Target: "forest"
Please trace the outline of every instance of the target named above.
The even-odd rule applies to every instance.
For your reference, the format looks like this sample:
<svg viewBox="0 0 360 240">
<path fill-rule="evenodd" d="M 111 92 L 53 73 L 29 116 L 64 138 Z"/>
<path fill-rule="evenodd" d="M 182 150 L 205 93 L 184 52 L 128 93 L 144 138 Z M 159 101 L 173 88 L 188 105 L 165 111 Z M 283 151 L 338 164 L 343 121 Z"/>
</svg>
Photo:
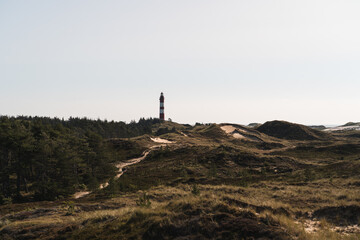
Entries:
<svg viewBox="0 0 360 240">
<path fill-rule="evenodd" d="M 116 168 L 112 165 L 116 153 L 112 145 L 105 140 L 111 138 L 127 138 L 151 133 L 151 126 L 159 122 L 159 119 L 141 119 L 137 122 L 133 121 L 129 123 L 100 120 L 93 120 L 85 118 L 70 118 L 66 120 L 56 118 L 40 117 L 30 117 L 22 116 L 14 117 L 0 116 L 0 204 L 42 200 L 52 200 L 65 198 L 79 190 L 86 189 L 94 189 L 98 187 L 100 182 L 115 175 Z"/>
</svg>

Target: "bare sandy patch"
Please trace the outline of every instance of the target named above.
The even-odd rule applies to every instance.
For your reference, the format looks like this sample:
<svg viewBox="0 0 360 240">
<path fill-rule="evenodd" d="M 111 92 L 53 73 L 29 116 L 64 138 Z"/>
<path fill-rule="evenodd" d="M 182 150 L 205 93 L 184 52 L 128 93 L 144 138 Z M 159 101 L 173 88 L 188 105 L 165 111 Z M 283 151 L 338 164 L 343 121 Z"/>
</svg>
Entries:
<svg viewBox="0 0 360 240">
<path fill-rule="evenodd" d="M 105 188 L 110 184 L 107 182 L 105 183 L 100 184 L 100 187 L 99 188 L 101 189 Z"/>
<path fill-rule="evenodd" d="M 188 137 L 188 135 L 182 132 L 180 132 L 183 136 Z"/>
<path fill-rule="evenodd" d="M 220 127 L 225 133 L 231 135 L 235 138 L 240 139 L 252 139 L 247 136 L 243 136 L 245 135 L 241 134 L 242 133 L 246 134 L 248 131 L 245 130 L 231 125 L 225 125 Z"/>
<path fill-rule="evenodd" d="M 225 126 L 221 126 L 221 129 L 227 133 L 228 134 L 230 134 L 236 130 L 236 128 L 234 126 L 230 125 L 223 125 Z"/>
<path fill-rule="evenodd" d="M 234 133 L 231 135 L 235 138 L 241 139 L 246 138 L 245 136 L 239 133 Z"/>
<path fill-rule="evenodd" d="M 160 143 L 170 144 L 174 142 L 165 139 L 159 138 L 150 138 L 153 142 Z"/>
<path fill-rule="evenodd" d="M 91 193 L 90 191 L 81 191 L 83 192 L 78 192 L 73 195 L 74 198 L 77 199 L 85 196 Z"/>
<path fill-rule="evenodd" d="M 235 129 L 238 131 L 246 134 L 247 133 L 252 133 L 248 130 L 247 130 L 240 128 Z"/>
</svg>

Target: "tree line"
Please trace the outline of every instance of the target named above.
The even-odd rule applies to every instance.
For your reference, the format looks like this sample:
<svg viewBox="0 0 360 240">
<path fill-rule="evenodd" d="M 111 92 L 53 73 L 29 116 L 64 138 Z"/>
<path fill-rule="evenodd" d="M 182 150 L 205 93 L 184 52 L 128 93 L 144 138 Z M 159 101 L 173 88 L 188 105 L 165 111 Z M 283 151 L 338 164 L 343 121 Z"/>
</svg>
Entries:
<svg viewBox="0 0 360 240">
<path fill-rule="evenodd" d="M 112 165 L 116 151 L 105 139 L 109 138 L 126 138 L 151 133 L 152 125 L 158 123 L 159 119 L 141 119 L 137 122 L 133 121 L 128 124 L 121 122 L 94 120 L 83 118 L 72 118 L 65 120 L 56 118 L 36 117 L 12 117 L 0 116 L 0 205 L 7 201 L 18 202 L 33 200 L 52 200 L 68 196 L 81 189 L 94 189 L 98 187 L 99 183 L 114 176 L 116 168 Z"/>
</svg>

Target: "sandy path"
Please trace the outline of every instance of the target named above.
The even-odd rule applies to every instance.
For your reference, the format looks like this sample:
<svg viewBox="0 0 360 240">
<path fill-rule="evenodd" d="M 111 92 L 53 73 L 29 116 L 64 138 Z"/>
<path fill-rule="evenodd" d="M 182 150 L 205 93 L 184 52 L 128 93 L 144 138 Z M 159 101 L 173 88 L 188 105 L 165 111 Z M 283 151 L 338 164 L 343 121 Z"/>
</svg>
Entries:
<svg viewBox="0 0 360 240">
<path fill-rule="evenodd" d="M 115 177 L 115 179 L 118 179 L 124 173 L 123 168 L 126 168 L 124 167 L 129 166 L 138 163 L 146 158 L 146 157 L 150 152 L 152 150 L 148 150 L 142 153 L 144 154 L 141 157 L 132 159 L 126 162 L 122 162 L 116 165 L 116 166 L 118 169 L 118 173 Z"/>
<path fill-rule="evenodd" d="M 78 192 L 73 195 L 74 198 L 77 199 L 85 196 L 91 193 L 90 191 L 81 191 L 83 192 Z"/>
<path fill-rule="evenodd" d="M 132 159 L 125 162 L 122 162 L 115 165 L 118 169 L 118 173 L 115 177 L 115 179 L 118 179 L 122 174 L 123 176 L 124 170 L 123 172 L 124 167 L 132 165 L 138 163 L 144 159 L 145 159 L 147 155 L 151 152 L 151 150 L 148 150 L 144 151 L 141 157 Z M 83 191 L 79 192 L 76 192 L 73 196 L 73 198 L 77 199 L 85 196 L 91 193 L 91 191 Z M 101 189 L 105 188 L 109 185 L 109 181 L 101 184 L 100 184 L 99 188 Z M 154 147 L 154 146 L 150 148 L 153 149 Z M 160 146 L 162 146 L 161 144 Z"/>
<path fill-rule="evenodd" d="M 182 132 L 180 132 L 183 136 L 188 137 L 188 135 Z"/>
</svg>

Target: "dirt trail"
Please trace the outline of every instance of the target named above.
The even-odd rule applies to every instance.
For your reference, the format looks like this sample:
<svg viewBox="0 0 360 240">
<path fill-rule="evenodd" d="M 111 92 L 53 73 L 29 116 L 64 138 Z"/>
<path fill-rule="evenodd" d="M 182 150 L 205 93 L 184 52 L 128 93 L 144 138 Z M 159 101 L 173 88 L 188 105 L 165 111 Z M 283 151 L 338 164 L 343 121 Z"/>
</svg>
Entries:
<svg viewBox="0 0 360 240">
<path fill-rule="evenodd" d="M 73 196 L 76 200 L 77 199 L 85 196 L 91 193 L 90 191 L 84 191 L 80 192 L 76 192 Z"/>
<path fill-rule="evenodd" d="M 155 145 L 151 147 L 147 150 L 143 152 L 141 157 L 136 158 L 128 160 L 129 161 L 119 163 L 115 165 L 118 169 L 118 172 L 114 179 L 116 179 L 120 178 L 126 171 L 126 169 L 124 172 L 124 168 L 131 165 L 138 163 L 146 158 L 147 155 L 154 149 L 166 146 L 167 144 L 174 143 L 174 142 L 165 139 L 157 138 L 151 138 L 151 140 L 157 143 L 163 143 L 159 145 Z M 76 192 L 73 196 L 73 198 L 77 199 L 85 196 L 91 193 L 91 191 L 79 191 L 81 192 Z M 101 189 L 105 188 L 109 185 L 109 181 L 107 181 L 107 182 L 100 184 L 99 188 Z"/>
<path fill-rule="evenodd" d="M 138 163 L 144 159 L 145 159 L 147 155 L 152 151 L 150 150 L 146 150 L 141 157 L 132 159 L 126 162 L 122 162 L 116 165 L 116 166 L 118 169 L 118 173 L 115 177 L 115 179 L 118 179 L 122 174 L 123 176 L 124 171 L 123 169 L 127 166 L 129 166 Z"/>
<path fill-rule="evenodd" d="M 141 157 L 128 160 L 129 161 L 119 163 L 115 165 L 118 169 L 118 173 L 115 177 L 115 179 L 117 179 L 121 176 L 122 176 L 125 171 L 124 170 L 125 167 L 128 166 L 138 163 L 144 159 L 146 158 L 146 157 L 151 151 L 154 147 L 158 147 L 163 145 L 158 145 L 160 146 L 154 146 L 152 147 L 148 150 L 144 151 Z M 91 193 L 91 191 L 83 191 L 79 192 L 76 192 L 73 196 L 73 198 L 77 199 L 85 196 Z M 109 185 L 109 181 L 101 184 L 100 184 L 99 188 L 101 189 L 105 188 Z"/>
<path fill-rule="evenodd" d="M 180 132 L 183 136 L 188 137 L 188 135 L 183 132 Z"/>
</svg>

